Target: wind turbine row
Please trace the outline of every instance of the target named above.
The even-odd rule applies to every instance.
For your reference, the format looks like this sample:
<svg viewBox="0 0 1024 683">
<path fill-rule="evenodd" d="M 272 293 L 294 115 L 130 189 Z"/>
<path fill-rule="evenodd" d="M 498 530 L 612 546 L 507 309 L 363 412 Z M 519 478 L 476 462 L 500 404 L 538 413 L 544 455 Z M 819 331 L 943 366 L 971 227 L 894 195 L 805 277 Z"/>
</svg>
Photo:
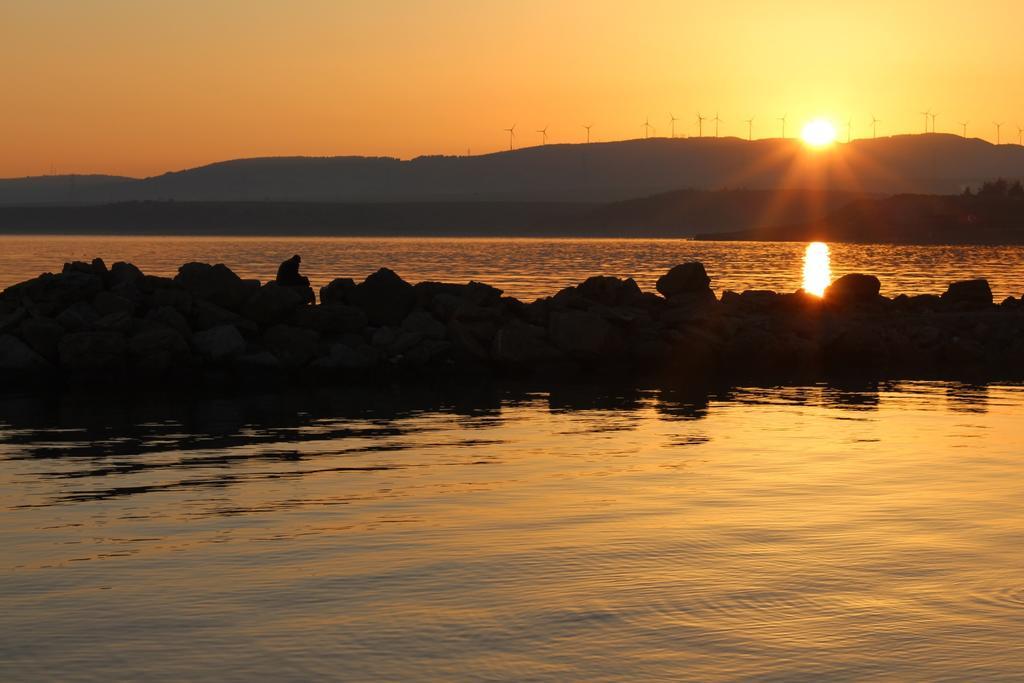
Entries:
<svg viewBox="0 0 1024 683">
<path fill-rule="evenodd" d="M 711 122 L 715 124 L 714 137 L 720 137 L 720 125 L 724 122 L 717 111 L 714 117 L 707 117 L 697 111 L 695 122 L 698 137 L 704 137 L 704 123 Z M 924 133 L 936 133 L 936 124 L 938 113 L 929 109 L 917 113 L 923 117 Z M 644 131 L 644 138 L 648 139 L 658 132 L 647 116 L 641 126 Z M 509 134 L 509 151 L 514 150 L 517 138 L 516 131 L 517 126 L 514 124 L 509 128 L 502 129 Z M 786 139 L 788 113 L 776 118 L 780 125 L 781 138 Z M 676 123 L 681 120 L 669 111 L 670 132 L 672 139 L 676 138 Z M 870 120 L 871 134 L 872 138 L 877 138 L 880 119 L 873 115 Z M 753 140 L 753 126 L 756 119 L 753 116 L 742 121 L 747 124 L 747 140 Z M 997 146 L 1002 144 L 1001 130 L 1005 122 L 993 122 Z M 541 146 L 548 144 L 548 126 L 535 131 L 541 138 Z M 846 121 L 846 143 L 852 142 L 853 118 Z M 962 137 L 966 138 L 969 121 L 958 121 Z M 1024 147 L 1024 127 L 1017 125 L 1018 143 Z M 586 132 L 586 143 L 590 144 L 592 123 L 581 126 Z"/>
</svg>

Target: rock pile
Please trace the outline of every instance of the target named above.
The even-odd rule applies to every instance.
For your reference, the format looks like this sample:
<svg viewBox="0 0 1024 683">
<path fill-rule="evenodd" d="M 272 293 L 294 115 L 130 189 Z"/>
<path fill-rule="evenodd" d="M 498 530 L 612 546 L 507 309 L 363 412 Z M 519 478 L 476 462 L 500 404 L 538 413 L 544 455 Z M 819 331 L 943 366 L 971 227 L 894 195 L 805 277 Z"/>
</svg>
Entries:
<svg viewBox="0 0 1024 683">
<path fill-rule="evenodd" d="M 358 283 L 342 277 L 321 288 L 319 305 L 303 283 L 244 280 L 222 264 L 187 263 L 171 278 L 146 275 L 130 263 L 68 263 L 59 274 L 47 273 L 0 292 L 0 379 L 5 387 L 24 382 L 192 384 L 281 381 L 326 382 L 376 381 L 389 376 L 540 373 L 553 377 L 600 371 L 655 373 L 658 377 L 813 378 L 847 372 L 886 376 L 956 376 L 977 372 L 1008 378 L 1024 375 L 1024 304 L 1012 297 L 997 306 L 984 279 L 953 283 L 943 295 L 882 297 L 877 277 L 849 274 L 833 282 L 822 299 L 805 293 L 725 292 L 717 299 L 702 263 L 677 265 L 657 281 L 658 294 L 642 291 L 632 279 L 596 276 L 531 304 L 519 301 L 486 284 L 409 283 L 385 267 Z"/>
</svg>

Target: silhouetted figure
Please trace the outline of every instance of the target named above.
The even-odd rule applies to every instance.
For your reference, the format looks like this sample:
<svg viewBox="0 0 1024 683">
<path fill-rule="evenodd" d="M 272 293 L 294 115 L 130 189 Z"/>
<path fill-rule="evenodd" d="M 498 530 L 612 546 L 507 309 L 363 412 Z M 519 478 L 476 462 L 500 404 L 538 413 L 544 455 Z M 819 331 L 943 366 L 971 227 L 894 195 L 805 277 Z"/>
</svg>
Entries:
<svg viewBox="0 0 1024 683">
<path fill-rule="evenodd" d="M 315 303 L 315 297 L 308 278 L 303 276 L 299 272 L 301 257 L 298 255 L 294 255 L 282 263 L 279 267 L 275 282 L 280 286 L 290 287 L 300 291 L 306 303 Z"/>
</svg>

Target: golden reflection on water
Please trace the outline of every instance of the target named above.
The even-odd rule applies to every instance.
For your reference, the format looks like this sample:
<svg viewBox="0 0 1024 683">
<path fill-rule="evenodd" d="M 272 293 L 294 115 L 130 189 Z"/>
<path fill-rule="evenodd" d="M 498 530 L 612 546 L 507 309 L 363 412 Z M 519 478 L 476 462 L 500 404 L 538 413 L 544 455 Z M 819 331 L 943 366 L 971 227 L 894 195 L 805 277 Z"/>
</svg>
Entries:
<svg viewBox="0 0 1024 683">
<path fill-rule="evenodd" d="M 804 257 L 803 284 L 803 290 L 817 296 L 822 296 L 831 281 L 830 254 L 828 245 L 822 242 L 813 242 L 807 245 Z"/>
</svg>

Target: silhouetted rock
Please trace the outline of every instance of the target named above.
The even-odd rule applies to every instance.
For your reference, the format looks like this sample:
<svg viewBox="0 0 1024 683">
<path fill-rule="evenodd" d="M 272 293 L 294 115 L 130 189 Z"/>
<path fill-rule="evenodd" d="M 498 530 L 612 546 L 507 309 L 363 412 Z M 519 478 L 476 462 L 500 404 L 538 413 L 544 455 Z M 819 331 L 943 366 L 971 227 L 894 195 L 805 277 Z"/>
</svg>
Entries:
<svg viewBox="0 0 1024 683">
<path fill-rule="evenodd" d="M 880 282 L 876 276 L 853 273 L 845 275 L 837 279 L 825 289 L 824 298 L 827 302 L 841 305 L 870 303 L 876 301 L 879 295 L 880 287 Z"/>
<path fill-rule="evenodd" d="M 142 291 L 145 287 L 145 276 L 142 271 L 132 264 L 125 262 L 115 262 L 110 268 L 107 278 L 108 285 L 111 290 L 116 290 L 119 288 L 130 286 Z"/>
<path fill-rule="evenodd" d="M 267 347 L 281 362 L 285 367 L 298 367 L 304 365 L 316 356 L 319 340 L 319 336 L 315 331 L 287 325 L 275 325 L 267 330 L 263 336 L 263 340 Z"/>
<path fill-rule="evenodd" d="M 382 267 L 361 283 L 347 292 L 348 302 L 362 309 L 366 314 L 371 325 L 399 325 L 416 303 L 416 297 L 412 286 L 400 278 L 395 272 Z"/>
<path fill-rule="evenodd" d="M 311 367 L 317 370 L 332 372 L 343 371 L 351 371 L 356 372 L 369 370 L 375 367 L 378 361 L 378 353 L 371 347 L 363 345 L 354 348 L 346 344 L 336 343 L 331 346 L 327 356 L 319 358 L 313 362 Z"/>
<path fill-rule="evenodd" d="M 51 366 L 43 357 L 23 342 L 11 334 L 0 334 L 0 377 L 10 380 L 22 380 L 36 377 L 43 373 L 49 372 Z"/>
<path fill-rule="evenodd" d="M 184 368 L 191 365 L 191 352 L 187 341 L 177 332 L 169 328 L 147 330 L 131 337 L 128 341 L 128 349 L 131 359 L 132 368 L 138 375 L 149 378 L 157 378 L 179 372 Z"/>
<path fill-rule="evenodd" d="M 271 282 L 259 288 L 244 305 L 242 312 L 244 316 L 264 326 L 272 325 L 289 319 L 299 307 L 303 306 L 305 302 L 301 294 L 295 288 L 283 287 Z"/>
<path fill-rule="evenodd" d="M 239 310 L 260 286 L 257 280 L 243 280 L 224 264 L 211 265 L 193 262 L 181 266 L 174 281 L 198 299 L 204 299 L 230 310 Z"/>
<path fill-rule="evenodd" d="M 552 361 L 563 355 L 546 340 L 546 333 L 544 328 L 519 321 L 513 321 L 500 328 L 494 338 L 491 351 L 493 358 L 500 363 L 521 367 L 525 367 L 538 363 Z"/>
<path fill-rule="evenodd" d="M 136 310 L 136 302 L 130 299 L 108 291 L 100 291 L 93 300 L 93 307 L 98 314 L 102 316 L 117 312 L 125 312 L 130 315 Z"/>
<path fill-rule="evenodd" d="M 124 372 L 127 347 L 125 336 L 119 332 L 111 331 L 86 331 L 68 333 L 61 338 L 58 347 L 61 367 L 80 377 L 94 380 L 111 381 L 120 377 Z"/>
<path fill-rule="evenodd" d="M 567 310 L 552 313 L 549 325 L 549 335 L 552 343 L 558 348 L 577 355 L 596 356 L 602 352 L 608 343 L 612 331 L 609 323 L 599 315 L 587 311 Z"/>
<path fill-rule="evenodd" d="M 352 278 L 336 278 L 327 285 L 320 289 L 320 300 L 321 304 L 348 304 L 348 293 L 355 288 L 356 284 Z"/>
<path fill-rule="evenodd" d="M 709 289 L 710 280 L 702 263 L 698 262 L 688 262 L 673 267 L 664 275 L 659 278 L 656 284 L 656 290 L 668 299 L 678 294 L 701 293 Z"/>
<path fill-rule="evenodd" d="M 334 334 L 348 332 L 359 332 L 368 326 L 368 318 L 361 308 L 337 303 L 328 303 L 315 306 L 304 306 L 297 309 L 291 317 L 291 324 L 314 330 L 324 334 Z"/>
<path fill-rule="evenodd" d="M 246 343 L 244 338 L 238 330 L 233 325 L 223 325 L 193 334 L 191 339 L 192 345 L 199 354 L 207 361 L 218 362 L 231 359 L 241 355 L 246 351 Z"/>
<path fill-rule="evenodd" d="M 61 324 L 64 328 L 70 331 L 81 331 L 94 328 L 100 317 L 99 313 L 95 309 L 92 305 L 83 301 L 79 301 L 60 312 L 56 317 L 57 322 Z"/>
<path fill-rule="evenodd" d="M 29 318 L 21 323 L 17 331 L 18 336 L 23 340 L 38 354 L 51 361 L 56 361 L 58 354 L 58 344 L 65 331 L 63 327 L 55 320 L 47 318 Z"/>
<path fill-rule="evenodd" d="M 951 283 L 941 298 L 944 303 L 955 304 L 962 307 L 975 308 L 990 307 L 993 303 L 993 296 L 988 282 L 984 278 Z"/>
<path fill-rule="evenodd" d="M 446 332 L 446 327 L 432 315 L 425 311 L 414 311 L 407 316 L 402 322 L 402 328 L 408 331 L 420 334 L 424 337 L 435 339 L 444 339 Z"/>
</svg>

